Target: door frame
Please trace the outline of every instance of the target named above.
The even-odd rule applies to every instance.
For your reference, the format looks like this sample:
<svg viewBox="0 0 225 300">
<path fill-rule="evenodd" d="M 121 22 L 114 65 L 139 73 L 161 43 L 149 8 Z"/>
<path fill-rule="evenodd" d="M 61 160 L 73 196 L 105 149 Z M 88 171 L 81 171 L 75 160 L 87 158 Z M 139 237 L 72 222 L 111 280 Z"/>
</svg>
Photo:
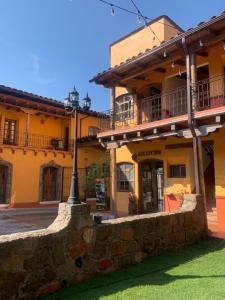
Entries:
<svg viewBox="0 0 225 300">
<path fill-rule="evenodd" d="M 163 171 L 163 180 L 164 178 L 164 161 L 161 159 L 145 159 L 138 162 L 138 178 L 139 192 L 138 199 L 139 197 L 138 206 L 138 210 L 139 212 L 143 212 L 144 210 L 143 199 L 143 195 L 142 190 L 143 192 L 142 183 L 142 178 L 141 174 L 142 170 L 142 166 L 146 164 L 151 164 L 153 162 L 157 163 L 158 162 L 162 163 Z M 158 193 L 157 186 L 156 188 L 156 194 Z M 157 203 L 159 199 L 157 197 Z M 157 181 L 157 178 L 156 179 Z"/>
<path fill-rule="evenodd" d="M 62 179 L 62 170 L 64 169 L 53 161 L 48 163 L 40 166 L 40 170 L 39 189 L 39 201 L 41 204 L 48 203 L 60 202 L 61 200 Z M 44 169 L 48 167 L 52 167 L 57 169 L 57 173 L 56 188 L 56 200 L 51 201 L 47 201 L 43 200 L 43 189 Z"/>
<path fill-rule="evenodd" d="M 7 175 L 6 184 L 6 188 L 5 203 L 1 203 L 1 205 L 10 204 L 11 200 L 12 188 L 12 179 L 13 167 L 12 163 L 0 159 L 0 166 L 3 166 L 8 168 L 7 173 L 8 173 Z"/>
</svg>

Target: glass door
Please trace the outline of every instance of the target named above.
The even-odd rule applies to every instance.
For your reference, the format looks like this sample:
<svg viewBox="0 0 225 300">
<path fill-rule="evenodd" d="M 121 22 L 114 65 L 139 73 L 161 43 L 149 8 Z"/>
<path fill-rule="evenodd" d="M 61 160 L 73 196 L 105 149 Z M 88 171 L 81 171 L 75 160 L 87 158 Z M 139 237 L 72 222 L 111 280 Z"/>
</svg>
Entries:
<svg viewBox="0 0 225 300">
<path fill-rule="evenodd" d="M 144 211 L 151 211 L 153 208 L 153 192 L 152 171 L 151 164 L 149 163 L 142 165 L 141 171 L 141 175 L 142 193 L 142 197 L 143 207 Z"/>
<path fill-rule="evenodd" d="M 141 163 L 140 180 L 141 185 L 140 189 L 141 193 L 140 198 L 142 199 L 142 203 L 143 211 L 146 212 L 153 212 L 162 211 L 163 209 L 163 203 L 164 199 L 163 190 L 164 182 L 163 163 L 160 161 L 149 161 L 151 162 Z"/>
</svg>

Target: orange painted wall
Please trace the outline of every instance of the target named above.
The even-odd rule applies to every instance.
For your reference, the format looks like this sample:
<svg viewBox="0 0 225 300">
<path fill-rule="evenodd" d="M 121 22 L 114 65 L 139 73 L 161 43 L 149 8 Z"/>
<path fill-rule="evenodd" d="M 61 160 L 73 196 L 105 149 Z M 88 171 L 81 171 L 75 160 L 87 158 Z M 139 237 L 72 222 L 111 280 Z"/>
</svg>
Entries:
<svg viewBox="0 0 225 300">
<path fill-rule="evenodd" d="M 143 52 L 147 49 L 150 49 L 160 44 L 160 41 L 164 41 L 174 37 L 179 30 L 171 27 L 165 26 L 165 23 L 171 25 L 171 23 L 163 17 L 156 22 L 152 24 L 148 27 L 142 27 L 138 30 L 124 37 L 111 45 L 110 49 L 111 59 L 111 66 L 119 65 L 122 62 L 126 61 L 127 58 L 131 58 L 137 55 L 141 52 Z M 153 32 L 157 35 L 158 39 L 154 36 Z"/>
<path fill-rule="evenodd" d="M 164 183 L 165 209 L 171 211 L 175 209 L 179 206 L 180 202 L 179 197 L 182 193 L 191 193 L 194 184 L 192 172 L 193 168 L 193 154 L 191 148 L 182 148 L 182 151 L 175 149 L 165 149 L 166 144 L 181 143 L 186 143 L 192 141 L 185 139 L 180 139 L 171 137 L 164 140 L 154 140 L 151 142 L 140 142 L 139 144 L 131 143 L 124 146 L 116 150 L 116 159 L 117 163 L 128 162 L 133 164 L 134 168 L 134 180 L 135 178 L 134 190 L 135 196 L 137 200 L 137 207 L 138 205 L 140 188 L 139 183 L 139 164 L 137 163 L 147 160 L 155 159 L 163 161 L 164 171 Z M 119 216 L 123 216 L 128 214 L 128 192 L 116 192 L 116 204 L 117 212 Z M 186 178 L 169 178 L 169 167 L 173 164 L 186 164 Z M 135 162 L 132 158 L 132 155 L 136 154 L 136 156 L 139 152 L 150 151 L 155 151 L 158 150 L 162 153 L 155 155 L 139 156 Z"/>
<path fill-rule="evenodd" d="M 30 136 L 31 134 L 40 136 L 40 142 L 37 147 L 25 148 L 19 144 L 18 146 L 6 145 L 2 145 L 3 135 L 0 135 L 0 162 L 2 160 L 13 164 L 12 189 L 10 204 L 16 206 L 34 206 L 39 204 L 40 186 L 40 167 L 44 164 L 51 163 L 53 162 L 61 167 L 72 167 L 72 153 L 65 151 L 50 150 L 41 148 L 43 138 L 45 141 L 47 137 L 61 138 L 64 137 L 65 127 L 69 127 L 70 137 L 73 140 L 74 130 L 74 118 L 61 118 L 56 116 L 36 115 L 39 111 L 29 110 L 24 110 L 30 112 L 29 132 Z M 97 148 L 89 146 L 84 147 L 79 147 L 78 152 L 78 168 L 83 169 L 100 160 L 104 157 L 105 151 L 103 148 Z M 12 108 L 7 110 L 4 106 L 0 106 L 0 129 L 3 134 L 5 119 L 12 119 L 17 121 L 17 131 L 24 134 L 26 130 L 26 113 Z M 91 116 L 83 120 L 81 135 L 83 137 L 88 135 L 90 126 L 99 127 L 99 122 L 98 118 Z M 86 116 L 79 114 L 78 131 L 78 137 L 80 137 L 80 119 Z M 83 191 L 81 189 L 79 194 L 83 195 Z"/>
</svg>

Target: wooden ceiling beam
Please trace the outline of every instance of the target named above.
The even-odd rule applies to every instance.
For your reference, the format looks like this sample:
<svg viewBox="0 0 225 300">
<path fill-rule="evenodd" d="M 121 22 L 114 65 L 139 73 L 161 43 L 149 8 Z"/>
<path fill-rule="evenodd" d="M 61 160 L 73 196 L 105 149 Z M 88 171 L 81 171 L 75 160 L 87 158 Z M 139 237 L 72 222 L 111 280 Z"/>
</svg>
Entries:
<svg viewBox="0 0 225 300">
<path fill-rule="evenodd" d="M 166 69 L 161 67 L 160 68 L 156 68 L 152 70 L 155 72 L 164 73 L 166 73 Z"/>
<path fill-rule="evenodd" d="M 164 60 L 159 60 L 155 62 L 150 65 L 149 63 L 149 65 L 146 69 L 138 71 L 137 73 L 133 74 L 131 72 L 131 75 L 127 76 L 121 80 L 123 81 L 121 82 L 127 81 L 137 76 L 142 75 L 145 73 L 152 71 L 157 67 L 164 67 L 162 66 L 166 63 L 165 62 Z M 176 51 L 175 53 L 174 56 L 175 58 L 173 59 L 177 60 L 182 59 L 182 56 L 179 52 L 179 57 Z"/>
<path fill-rule="evenodd" d="M 138 80 L 145 81 L 146 77 L 144 76 L 139 75 L 139 76 L 134 77 L 135 80 Z"/>
<path fill-rule="evenodd" d="M 206 28 L 205 31 L 210 34 L 210 35 L 214 37 L 218 36 L 219 32 L 218 31 L 211 28 Z"/>
<path fill-rule="evenodd" d="M 208 52 L 203 50 L 204 51 L 200 51 L 196 52 L 197 55 L 203 57 L 208 57 Z"/>
<path fill-rule="evenodd" d="M 175 60 L 174 63 L 179 66 L 185 66 L 186 64 L 184 60 L 180 59 L 179 60 Z"/>
</svg>

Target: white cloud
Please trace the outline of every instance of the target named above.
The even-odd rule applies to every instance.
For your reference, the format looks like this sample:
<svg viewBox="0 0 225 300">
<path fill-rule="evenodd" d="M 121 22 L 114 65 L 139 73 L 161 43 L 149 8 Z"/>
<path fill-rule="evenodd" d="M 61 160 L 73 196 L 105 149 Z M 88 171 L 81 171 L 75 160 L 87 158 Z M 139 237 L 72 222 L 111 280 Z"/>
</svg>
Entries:
<svg viewBox="0 0 225 300">
<path fill-rule="evenodd" d="M 43 85 L 47 85 L 54 84 L 55 80 L 56 79 L 50 78 L 48 78 L 41 76 L 40 72 L 41 68 L 40 58 L 39 56 L 35 54 L 30 54 L 31 64 L 33 76 L 34 81 L 39 84 Z"/>
</svg>

